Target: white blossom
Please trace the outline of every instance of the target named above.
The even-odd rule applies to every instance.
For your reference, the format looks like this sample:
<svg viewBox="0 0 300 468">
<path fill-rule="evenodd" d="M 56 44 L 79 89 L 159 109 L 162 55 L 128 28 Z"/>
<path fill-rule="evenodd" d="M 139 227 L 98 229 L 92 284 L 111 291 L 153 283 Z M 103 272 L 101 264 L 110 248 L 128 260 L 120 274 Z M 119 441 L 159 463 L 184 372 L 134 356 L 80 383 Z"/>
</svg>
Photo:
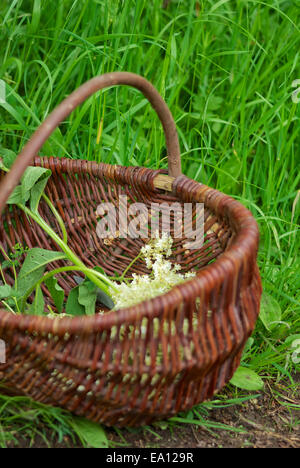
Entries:
<svg viewBox="0 0 300 468">
<path fill-rule="evenodd" d="M 167 233 L 163 233 L 161 239 L 156 232 L 156 237 L 141 249 L 141 253 L 145 261 L 147 268 L 152 271 L 147 275 L 139 275 L 133 274 L 131 283 L 122 282 L 121 284 L 115 283 L 117 291 L 111 290 L 112 298 L 115 304 L 115 309 L 118 309 L 131 306 L 165 293 L 173 287 L 189 278 L 195 276 L 194 272 L 183 274 L 178 273 L 181 269 L 180 265 L 171 263 L 167 258 L 171 256 L 172 252 L 173 239 Z"/>
</svg>

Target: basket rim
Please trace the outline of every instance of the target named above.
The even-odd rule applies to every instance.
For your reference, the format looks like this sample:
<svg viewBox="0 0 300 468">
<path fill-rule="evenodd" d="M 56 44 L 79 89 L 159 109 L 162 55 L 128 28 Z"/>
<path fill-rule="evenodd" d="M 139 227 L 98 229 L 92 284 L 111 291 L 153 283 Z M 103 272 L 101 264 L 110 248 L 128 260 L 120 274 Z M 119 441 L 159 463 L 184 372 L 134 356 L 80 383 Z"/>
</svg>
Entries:
<svg viewBox="0 0 300 468">
<path fill-rule="evenodd" d="M 7 329 L 16 329 L 23 331 L 54 334 L 58 336 L 63 336 L 67 333 L 80 335 L 98 332 L 120 326 L 125 323 L 130 324 L 142 321 L 144 319 L 157 317 L 169 310 L 175 308 L 183 299 L 210 294 L 213 288 L 218 287 L 225 281 L 236 276 L 242 265 L 247 268 L 248 264 L 256 260 L 259 238 L 258 225 L 251 212 L 239 202 L 217 190 L 182 175 L 175 179 L 173 186 L 175 195 L 185 196 L 186 201 L 197 201 L 202 202 L 216 213 L 226 218 L 234 226 L 235 236 L 234 240 L 226 250 L 211 264 L 199 271 L 195 277 L 176 286 L 166 293 L 141 303 L 137 305 L 113 311 L 103 315 L 97 314 L 92 316 L 52 318 L 46 316 L 22 315 L 13 314 L 5 309 L 0 309 L 0 331 Z M 115 182 L 125 181 L 130 178 L 131 182 L 143 185 L 155 193 L 160 191 L 153 186 L 154 177 L 166 171 L 148 169 L 136 166 L 128 167 L 82 160 L 52 157 L 36 157 L 33 164 L 47 166 L 53 171 L 66 172 L 85 172 L 99 177 L 101 175 Z"/>
</svg>

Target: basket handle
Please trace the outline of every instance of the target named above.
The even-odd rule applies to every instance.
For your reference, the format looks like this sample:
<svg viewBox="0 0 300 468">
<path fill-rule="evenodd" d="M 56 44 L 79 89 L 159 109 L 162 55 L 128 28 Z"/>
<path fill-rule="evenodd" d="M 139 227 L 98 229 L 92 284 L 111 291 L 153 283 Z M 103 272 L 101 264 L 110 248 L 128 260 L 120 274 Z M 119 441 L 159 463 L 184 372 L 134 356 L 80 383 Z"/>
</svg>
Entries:
<svg viewBox="0 0 300 468">
<path fill-rule="evenodd" d="M 167 105 L 153 85 L 144 78 L 136 74 L 125 72 L 113 72 L 98 76 L 88 81 L 72 93 L 56 108 L 52 112 L 35 132 L 20 153 L 10 171 L 1 182 L 0 187 L 0 212 L 2 211 L 10 195 L 19 182 L 26 169 L 32 162 L 35 156 L 58 125 L 79 105 L 90 96 L 97 91 L 104 88 L 115 85 L 125 85 L 134 87 L 141 91 L 148 100 L 157 113 L 164 130 L 168 155 L 169 176 L 175 178 L 181 175 L 181 167 L 180 150 L 177 132 L 175 123 L 171 113 Z"/>
</svg>

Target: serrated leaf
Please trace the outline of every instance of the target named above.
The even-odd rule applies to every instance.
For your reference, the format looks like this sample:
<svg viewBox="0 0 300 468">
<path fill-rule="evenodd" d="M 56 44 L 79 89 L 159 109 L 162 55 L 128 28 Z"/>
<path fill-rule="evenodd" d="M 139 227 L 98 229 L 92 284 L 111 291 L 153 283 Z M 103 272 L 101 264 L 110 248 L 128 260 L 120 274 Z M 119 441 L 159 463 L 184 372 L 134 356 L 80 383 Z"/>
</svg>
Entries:
<svg viewBox="0 0 300 468">
<path fill-rule="evenodd" d="M 66 314 L 74 316 L 78 316 L 85 315 L 85 309 L 81 304 L 80 305 L 78 300 L 79 294 L 79 286 L 77 286 L 71 290 L 68 297 L 65 310 Z"/>
<path fill-rule="evenodd" d="M 94 448 L 108 448 L 108 440 L 105 432 L 102 426 L 99 424 L 80 417 L 73 417 L 73 427 L 79 438 L 83 440 L 89 447 Z"/>
<path fill-rule="evenodd" d="M 63 289 L 59 286 L 57 279 L 53 277 L 46 281 L 45 282 L 45 283 L 50 293 L 53 300 L 58 311 L 59 312 L 61 313 L 63 309 L 64 298 L 65 294 Z"/>
<path fill-rule="evenodd" d="M 259 390 L 263 388 L 263 380 L 252 370 L 248 368 L 240 366 L 236 371 L 230 382 L 232 384 L 239 388 L 246 390 Z"/>
<path fill-rule="evenodd" d="M 276 321 L 277 322 L 281 321 L 281 308 L 278 302 L 270 295 L 264 292 L 263 292 L 261 300 L 260 311 L 259 317 L 262 322 L 268 331 L 270 331 L 277 325 Z"/>
</svg>

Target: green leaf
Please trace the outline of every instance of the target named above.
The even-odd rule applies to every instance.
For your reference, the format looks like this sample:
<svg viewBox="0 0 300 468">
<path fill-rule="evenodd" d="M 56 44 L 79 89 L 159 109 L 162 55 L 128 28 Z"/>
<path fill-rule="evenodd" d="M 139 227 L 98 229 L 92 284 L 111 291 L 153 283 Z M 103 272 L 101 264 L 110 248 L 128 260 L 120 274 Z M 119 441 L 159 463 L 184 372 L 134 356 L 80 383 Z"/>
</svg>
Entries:
<svg viewBox="0 0 300 468">
<path fill-rule="evenodd" d="M 241 160 L 237 157 L 231 155 L 230 159 L 225 162 L 218 173 L 218 185 L 221 191 L 230 195 L 235 194 L 238 192 L 240 185 L 239 178 L 242 167 Z"/>
<path fill-rule="evenodd" d="M 79 286 L 77 286 L 71 290 L 68 297 L 66 305 L 66 311 L 65 309 L 66 314 L 76 316 L 85 315 L 85 309 L 81 304 L 80 305 L 78 300 L 79 296 Z"/>
<path fill-rule="evenodd" d="M 223 103 L 224 99 L 221 97 L 211 95 L 208 100 L 207 105 L 207 106 L 208 111 L 214 111 L 220 109 Z"/>
<path fill-rule="evenodd" d="M 96 302 L 98 302 L 104 305 L 110 309 L 112 309 L 115 305 L 111 297 L 99 288 L 96 288 Z M 82 277 L 75 275 L 74 278 L 77 284 L 81 285 L 85 282 L 90 282 L 88 283 L 93 284 L 90 280 L 84 279 Z M 106 275 L 105 271 L 100 267 L 98 266 L 93 269 L 105 275 Z M 87 313 L 89 316 L 88 312 Z"/>
<path fill-rule="evenodd" d="M 45 172 L 47 170 L 41 167 L 28 167 L 24 173 L 24 174 L 22 178 L 21 184 L 23 195 L 28 201 L 30 194 L 31 190 Z"/>
<path fill-rule="evenodd" d="M 22 197 L 25 202 L 30 199 L 30 207 L 32 211 L 36 211 L 41 197 L 49 178 L 51 175 L 51 170 L 40 167 L 28 167 L 23 175 L 21 183 Z"/>
<path fill-rule="evenodd" d="M 106 274 L 103 268 L 99 266 L 97 266 L 93 268 L 94 270 L 104 275 L 106 275 Z"/>
<path fill-rule="evenodd" d="M 97 288 L 97 302 L 98 302 L 104 305 L 110 309 L 112 309 L 115 305 L 113 301 L 110 296 L 103 291 L 99 288 Z"/>
<path fill-rule="evenodd" d="M 47 184 L 48 180 L 52 173 L 51 170 L 40 167 L 28 167 L 25 172 L 21 180 L 21 184 L 16 187 L 10 197 L 7 203 L 10 204 L 20 204 L 25 205 L 28 200 L 30 200 L 30 209 L 36 213 L 38 206 L 41 197 Z"/>
<path fill-rule="evenodd" d="M 230 382 L 232 384 L 239 388 L 247 390 L 259 390 L 263 388 L 263 380 L 252 370 L 248 368 L 240 366 L 236 371 Z"/>
<path fill-rule="evenodd" d="M 40 286 L 39 285 L 36 289 L 36 292 L 34 301 L 28 310 L 28 313 L 32 315 L 38 315 L 40 316 L 44 314 L 45 303 L 43 294 L 42 290 Z"/>
<path fill-rule="evenodd" d="M 95 314 L 95 310 L 97 297 L 97 293 L 98 289 L 96 285 L 89 280 L 86 280 L 80 284 L 79 289 L 78 301 L 80 305 L 84 306 L 86 315 L 91 315 Z"/>
<path fill-rule="evenodd" d="M 24 204 L 25 202 L 23 198 L 22 197 L 22 190 L 20 185 L 16 187 L 10 196 L 7 202 L 7 204 Z"/>
<path fill-rule="evenodd" d="M 108 440 L 105 432 L 103 428 L 100 424 L 96 423 L 80 417 L 73 417 L 73 427 L 79 438 L 85 442 L 89 446 L 92 448 L 108 448 Z"/>
<path fill-rule="evenodd" d="M 285 344 L 289 345 L 298 340 L 300 340 L 300 334 L 291 334 L 293 335 L 290 335 L 286 338 L 285 343 Z"/>
<path fill-rule="evenodd" d="M 254 339 L 251 337 L 250 336 L 246 342 L 243 352 L 242 359 L 243 361 L 247 356 L 248 352 L 250 351 L 252 346 L 254 342 Z"/>
<path fill-rule="evenodd" d="M 260 312 L 259 317 L 262 322 L 268 331 L 270 331 L 277 325 L 276 321 L 277 322 L 281 321 L 281 310 L 280 306 L 276 300 L 270 295 L 264 292 L 263 292 L 261 300 Z"/>
<path fill-rule="evenodd" d="M 34 285 L 37 282 L 41 279 L 43 275 L 47 265 L 52 262 L 66 258 L 66 256 L 63 252 L 59 252 L 46 250 L 39 248 L 32 248 L 28 253 L 20 271 L 18 277 L 17 286 L 17 290 L 20 295 L 25 295 Z"/>
<path fill-rule="evenodd" d="M 34 186 L 31 190 L 30 199 L 30 209 L 34 212 L 36 212 L 38 208 L 39 203 L 48 181 L 51 175 L 52 174 L 50 170 L 47 170 L 47 171 Z"/>
<path fill-rule="evenodd" d="M 61 313 L 63 309 L 64 298 L 65 294 L 63 289 L 59 286 L 57 279 L 54 277 L 50 278 L 45 283 L 51 295 L 56 307 L 59 313 L 60 312 Z"/>
<path fill-rule="evenodd" d="M 5 168 L 10 169 L 14 163 L 17 156 L 16 153 L 11 150 L 7 149 L 1 148 L 0 152 L 0 156 L 1 156 L 3 160 L 3 164 Z"/>
<path fill-rule="evenodd" d="M 0 286 L 0 300 L 7 298 L 12 296 L 12 290 L 11 286 L 7 285 L 4 285 Z"/>
</svg>

